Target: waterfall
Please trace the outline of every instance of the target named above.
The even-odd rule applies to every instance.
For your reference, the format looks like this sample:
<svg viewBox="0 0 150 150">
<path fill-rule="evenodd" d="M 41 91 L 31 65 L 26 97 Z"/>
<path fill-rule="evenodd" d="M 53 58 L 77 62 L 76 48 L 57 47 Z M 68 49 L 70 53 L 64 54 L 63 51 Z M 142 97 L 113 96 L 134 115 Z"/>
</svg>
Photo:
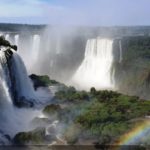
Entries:
<svg viewBox="0 0 150 150">
<path fill-rule="evenodd" d="M 89 88 L 94 87 L 100 89 L 111 89 L 113 88 L 113 84 L 111 78 L 111 66 L 113 62 L 113 56 L 112 52 L 113 48 L 112 49 L 113 41 L 114 40 L 108 39 L 99 38 L 95 39 L 90 39 L 87 41 L 84 59 L 83 61 L 75 73 L 72 79 L 73 84 L 80 88 L 89 90 Z"/>
<path fill-rule="evenodd" d="M 59 35 L 56 43 L 56 54 L 59 55 L 60 54 L 61 46 L 61 40 Z"/>
<path fill-rule="evenodd" d="M 40 36 L 36 34 L 36 35 L 33 36 L 33 43 L 31 52 L 31 56 L 33 56 L 32 59 L 33 57 L 32 62 L 32 63 L 36 63 L 36 62 L 38 58 L 40 47 Z"/>
<path fill-rule="evenodd" d="M 0 108 L 1 106 L 3 107 L 7 105 L 11 105 L 12 104 L 11 97 L 9 91 L 9 87 L 11 83 L 10 82 L 9 74 L 7 66 L 7 61 L 5 55 L 6 54 L 2 51 L 0 51 L 0 85 L 1 83 L 0 90 Z"/>
<path fill-rule="evenodd" d="M 120 56 L 119 62 L 121 63 L 123 58 L 122 57 L 122 45 L 121 40 L 119 40 L 119 44 Z"/>
<path fill-rule="evenodd" d="M 10 36 L 11 35 L 7 34 L 6 33 L 5 38 L 8 42 L 10 40 Z"/>
<path fill-rule="evenodd" d="M 17 53 L 17 52 L 11 49 L 11 52 L 8 56 L 8 51 L 10 51 L 5 48 L 1 48 L 0 53 L 0 80 L 2 87 L 1 85 L 1 90 L 6 92 L 0 93 L 0 95 L 1 95 L 5 94 L 3 99 L 2 100 L 7 98 L 8 101 L 12 103 L 13 102 L 14 104 L 18 104 L 18 102 L 23 103 L 31 102 L 33 103 L 36 98 L 37 100 L 35 93 L 32 83 L 29 78 L 27 72 L 26 68 L 21 58 Z M 12 53 L 13 51 L 13 54 L 10 54 Z"/>
<path fill-rule="evenodd" d="M 3 36 L 3 34 L 4 33 L 0 32 L 0 36 Z"/>
<path fill-rule="evenodd" d="M 10 144 L 8 139 L 5 136 L 6 133 L 7 135 L 9 131 L 14 132 L 12 131 L 11 131 L 9 126 L 10 124 L 12 125 L 14 121 L 14 118 L 12 118 L 12 114 L 14 113 L 13 109 L 13 105 L 9 89 L 10 83 L 9 72 L 7 64 L 7 59 L 4 51 L 0 50 L 0 120 L 1 118 L 0 127 L 0 144 Z M 8 121 L 11 120 L 12 122 Z"/>
<path fill-rule="evenodd" d="M 17 33 L 14 37 L 15 41 L 15 45 L 17 45 L 18 47 L 19 43 L 19 35 Z"/>
<path fill-rule="evenodd" d="M 14 81 L 15 83 L 15 89 L 17 92 L 17 97 L 20 98 L 24 97 L 29 100 L 32 99 L 36 98 L 35 97 L 34 92 L 35 94 L 33 86 L 28 76 L 27 71 L 23 62 L 20 56 L 14 51 L 13 52 L 11 63 L 11 72 L 12 72 L 14 73 L 10 76 L 13 76 L 13 80 L 16 80 Z"/>
<path fill-rule="evenodd" d="M 0 121 L 0 145 L 7 145 L 11 144 L 10 138 L 12 138 L 19 132 L 33 130 L 33 126 L 31 125 L 30 124 L 32 120 L 40 114 L 41 114 L 41 110 L 28 109 L 22 108 L 22 109 L 15 107 L 14 108 L 14 104 L 19 101 L 23 104 L 32 104 L 29 102 L 34 102 L 34 104 L 38 104 L 47 103 L 50 99 L 49 93 L 46 91 L 38 90 L 35 92 L 33 88 L 32 84 L 29 78 L 24 64 L 21 58 L 17 53 L 17 52 L 11 49 L 11 50 L 8 49 L 4 47 L 1 47 L 0 50 Z M 21 105 L 24 106 L 28 106 L 26 105 Z"/>
</svg>

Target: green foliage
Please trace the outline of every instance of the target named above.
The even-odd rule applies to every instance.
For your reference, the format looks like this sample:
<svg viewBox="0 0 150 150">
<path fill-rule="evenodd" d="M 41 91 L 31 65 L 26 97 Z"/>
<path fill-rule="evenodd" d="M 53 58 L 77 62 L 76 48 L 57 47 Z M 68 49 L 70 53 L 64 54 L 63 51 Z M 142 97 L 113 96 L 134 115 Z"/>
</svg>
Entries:
<svg viewBox="0 0 150 150">
<path fill-rule="evenodd" d="M 48 75 L 44 75 L 42 76 L 38 76 L 38 79 L 42 82 L 46 84 L 44 85 L 46 85 L 49 86 L 47 85 L 57 84 L 58 82 L 54 80 L 50 80 L 49 76 Z"/>
<path fill-rule="evenodd" d="M 90 90 L 91 94 L 95 94 L 96 92 L 96 90 L 93 86 Z"/>
<path fill-rule="evenodd" d="M 47 115 L 51 115 L 57 113 L 59 110 L 60 112 L 60 108 L 61 109 L 59 105 L 51 104 L 49 105 L 48 105 L 43 109 L 43 113 Z"/>
<path fill-rule="evenodd" d="M 130 95 L 137 95 L 145 99 L 149 99 L 150 97 L 150 91 L 149 93 L 150 87 L 150 68 L 149 70 L 150 62 L 150 36 L 132 36 L 128 37 L 124 37 L 121 39 L 122 47 L 123 58 L 121 62 L 118 62 L 118 57 L 117 53 L 115 56 L 116 58 L 114 64 L 112 65 L 115 70 L 115 81 L 118 88 L 121 92 L 127 93 Z M 115 42 L 114 49 L 118 49 L 116 50 L 119 51 L 119 43 L 116 39 L 117 42 Z"/>
<path fill-rule="evenodd" d="M 31 33 L 36 33 L 40 31 L 40 30 L 44 31 L 42 30 L 47 26 L 45 25 L 36 25 L 22 24 L 8 23 L 0 23 L 0 27 L 1 31 L 8 32 L 8 31 L 11 32 L 19 32 L 22 31 L 20 32 L 25 31 L 27 32 L 28 31 Z"/>
<path fill-rule="evenodd" d="M 61 109 L 59 105 L 54 105 L 54 104 L 46 106 L 43 111 L 46 115 L 50 115 L 57 114 L 57 116 L 64 124 L 70 123 L 70 117 L 72 120 L 73 126 L 70 126 L 70 128 L 66 128 L 66 133 L 65 131 L 64 136 L 70 145 L 76 143 L 81 133 L 82 132 L 73 132 L 78 130 L 74 126 L 78 125 L 84 130 L 82 131 L 89 132 L 90 136 L 95 136 L 99 139 L 99 143 L 103 144 L 107 144 L 113 142 L 116 138 L 120 136 L 126 132 L 134 126 L 135 121 L 148 115 L 150 115 L 150 101 L 146 101 L 142 100 L 135 96 L 130 96 L 124 95 L 114 91 L 109 91 L 105 90 L 97 92 L 95 88 L 91 88 L 90 92 L 81 91 L 77 91 L 74 87 L 68 87 L 64 86 L 64 88 L 59 91 L 55 93 L 55 98 L 62 101 L 67 102 L 72 102 L 66 108 Z M 36 78 L 38 78 L 42 81 L 49 84 L 49 80 L 48 76 L 40 76 Z"/>
<path fill-rule="evenodd" d="M 21 145 L 28 144 L 43 144 L 45 135 L 45 129 L 41 129 L 43 128 L 39 129 L 36 129 L 32 131 L 28 132 L 21 132 L 15 135 L 14 139 L 14 143 L 17 144 Z"/>
<path fill-rule="evenodd" d="M 88 92 L 82 91 L 75 91 L 77 90 L 73 87 L 69 87 L 67 88 L 66 86 L 66 88 L 62 90 L 55 93 L 55 98 L 62 100 L 66 100 L 74 102 L 77 101 L 88 100 L 89 99 L 89 95 Z"/>
<path fill-rule="evenodd" d="M 119 136 L 127 131 L 133 126 L 133 122 L 129 121 L 136 118 L 146 117 L 145 116 L 150 114 L 150 101 L 145 101 L 141 100 L 137 97 L 133 96 L 128 96 L 111 91 L 100 91 L 92 90 L 90 91 L 92 92 L 88 93 L 89 98 L 93 100 L 90 105 L 88 105 L 85 109 L 80 115 L 76 117 L 75 122 L 75 123 L 79 123 L 84 129 L 89 130 L 92 135 L 95 135 L 99 137 L 102 144 L 104 142 L 102 137 L 107 137 L 107 141 L 109 138 L 109 143 Z"/>
<path fill-rule="evenodd" d="M 40 81 L 46 83 L 44 84 L 48 85 L 52 83 L 58 83 L 53 80 L 50 80 L 49 76 L 47 75 L 43 75 L 45 76 L 38 76 L 38 77 Z"/>
<path fill-rule="evenodd" d="M 95 97 L 101 102 L 106 101 L 104 102 L 108 101 L 107 102 L 110 100 L 112 99 L 110 98 L 114 98 L 119 96 L 120 94 L 116 92 L 112 91 L 102 90 L 104 91 L 95 91 L 93 94 L 91 91 L 91 96 L 92 94 L 95 99 Z"/>
<path fill-rule="evenodd" d="M 78 125 L 73 124 L 69 125 L 69 126 L 66 130 L 64 136 L 67 141 L 68 144 L 72 144 L 71 145 L 76 143 L 78 139 L 78 137 L 81 132 L 81 127 Z"/>
<path fill-rule="evenodd" d="M 125 50 L 126 49 L 125 53 L 124 54 L 124 59 L 127 60 L 136 60 L 138 58 L 150 58 L 150 37 L 146 36 L 138 36 L 136 37 L 127 37 L 123 38 L 122 43 L 122 48 L 123 46 Z"/>
<path fill-rule="evenodd" d="M 73 87 L 69 87 L 69 88 L 63 90 L 56 93 L 56 98 L 63 100 L 68 100 L 66 101 L 74 102 L 78 101 L 79 105 L 83 104 L 84 110 L 79 113 L 79 114 L 75 116 L 74 121 L 75 124 L 80 124 L 83 129 L 87 131 L 93 136 L 97 136 L 99 139 L 99 143 L 103 144 L 107 144 L 112 142 L 113 141 L 118 137 L 133 127 L 134 123 L 133 119 L 138 118 L 145 117 L 146 115 L 150 115 L 150 101 L 145 101 L 138 98 L 140 97 L 133 96 L 129 96 L 121 94 L 117 92 L 104 90 L 102 91 L 96 91 L 95 88 L 91 88 L 90 92 L 80 91 L 76 91 Z M 74 137 L 77 137 L 72 135 L 70 136 L 74 138 L 70 138 L 72 143 L 76 141 Z M 72 111 L 68 109 L 68 113 L 73 116 Z M 87 103 L 88 101 L 88 105 L 84 105 L 86 101 Z"/>
<path fill-rule="evenodd" d="M 58 84 L 60 85 L 60 83 L 54 80 L 51 80 L 49 76 L 47 75 L 38 75 L 32 74 L 29 76 L 33 82 L 34 88 L 36 89 L 41 86 L 46 87 L 46 86 L 50 86 Z"/>
</svg>

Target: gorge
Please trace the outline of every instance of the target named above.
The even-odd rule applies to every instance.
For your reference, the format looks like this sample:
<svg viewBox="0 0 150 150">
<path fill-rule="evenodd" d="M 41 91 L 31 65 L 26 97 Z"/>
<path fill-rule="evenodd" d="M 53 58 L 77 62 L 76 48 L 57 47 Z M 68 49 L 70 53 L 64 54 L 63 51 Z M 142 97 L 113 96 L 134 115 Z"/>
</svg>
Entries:
<svg viewBox="0 0 150 150">
<path fill-rule="evenodd" d="M 14 44 L 18 43 L 18 52 L 27 66 L 27 70 L 29 73 L 44 74 L 51 76 L 51 78 L 69 85 L 75 86 L 77 88 L 85 90 L 89 90 L 93 86 L 98 89 L 108 87 L 126 94 L 139 96 L 142 98 L 149 99 L 149 81 L 148 77 L 149 71 L 147 68 L 148 64 L 148 59 L 149 55 L 148 53 L 149 45 L 148 41 L 150 36 L 144 35 L 146 31 L 149 32 L 149 28 L 143 27 L 134 27 L 136 28 L 127 27 L 93 28 L 71 28 L 47 27 L 43 26 L 35 27 L 35 29 L 31 27 L 23 27 L 20 25 L 17 29 L 7 30 L 1 31 L 1 35 L 4 35 L 6 39 L 8 39 Z M 99 40 L 101 39 L 106 41 L 110 39 L 114 42 L 108 46 L 110 44 L 103 44 L 107 42 L 103 42 Z M 99 86 L 94 82 L 99 82 L 101 80 L 105 81 L 107 85 L 103 85 L 100 82 Z M 137 73 L 136 77 L 138 78 L 135 83 L 132 78 L 136 72 Z M 110 49 L 106 47 L 112 47 L 109 54 L 106 52 L 105 54 L 105 49 Z M 92 54 L 96 50 L 103 52 L 96 55 Z M 101 61 L 103 57 L 107 58 L 109 56 L 108 61 Z M 86 82 L 87 85 L 82 86 L 79 82 Z M 137 64 L 134 61 L 136 62 L 136 55 L 139 54 Z M 89 70 L 84 68 L 87 62 Z M 145 53 L 146 57 L 144 58 L 140 53 Z M 139 67 L 135 71 L 135 63 Z M 133 54 L 132 49 L 134 49 L 137 53 Z M 130 66 L 126 71 L 126 65 Z M 95 44 L 94 44 L 97 40 L 99 44 Z M 92 63 L 94 67 L 90 66 Z M 95 69 L 99 67 L 102 69 Z M 89 56 L 86 55 L 91 55 L 91 59 Z M 103 72 L 104 74 L 98 75 Z M 140 42 L 139 46 L 137 42 Z M 96 45 L 99 45 L 96 49 Z M 31 56 L 29 54 L 31 50 Z M 109 71 L 106 76 L 106 72 Z M 142 52 L 142 48 L 144 51 Z M 96 72 L 93 70 L 97 70 Z M 79 79 L 83 78 L 83 80 Z M 102 66 L 98 65 L 101 64 Z"/>
<path fill-rule="evenodd" d="M 150 104 L 148 100 L 150 97 L 149 93 L 150 85 L 149 59 L 150 57 L 150 37 L 146 35 L 140 35 L 143 30 L 138 30 L 132 31 L 132 35 L 128 34 L 125 36 L 121 33 L 125 30 L 119 29 L 115 33 L 112 27 L 113 34 L 105 29 L 74 29 L 59 31 L 57 28 L 41 27 L 37 29 L 28 28 L 24 30 L 20 26 L 20 31 L 1 31 L 1 39 L 5 44 L 0 46 L 0 81 L 1 85 L 0 90 L 0 117 L 2 121 L 0 124 L 0 143 L 3 145 L 14 144 L 18 145 L 43 144 L 50 145 L 53 143 L 60 145 L 73 144 L 86 144 L 87 140 L 91 144 L 95 143 L 102 144 L 106 144 L 123 143 L 121 136 L 133 130 L 139 122 L 143 123 L 141 126 L 147 127 L 149 120 L 150 110 L 149 108 Z M 134 138 L 127 145 L 144 143 L 146 145 L 148 142 L 150 132 L 149 127 L 141 130 L 144 140 L 141 135 Z M 13 44 L 18 45 L 18 49 Z"/>
</svg>

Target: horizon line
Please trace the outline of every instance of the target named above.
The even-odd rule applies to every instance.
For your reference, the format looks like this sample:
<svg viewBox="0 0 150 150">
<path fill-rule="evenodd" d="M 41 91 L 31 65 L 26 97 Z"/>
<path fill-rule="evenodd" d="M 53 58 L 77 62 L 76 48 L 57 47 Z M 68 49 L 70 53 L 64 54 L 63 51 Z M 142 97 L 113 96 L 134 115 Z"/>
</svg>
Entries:
<svg viewBox="0 0 150 150">
<path fill-rule="evenodd" d="M 141 25 L 75 25 L 71 24 L 73 25 L 69 24 L 68 25 L 66 24 L 61 24 L 63 25 L 58 24 L 54 24 L 42 23 L 34 24 L 36 23 L 19 23 L 15 22 L 17 23 L 13 22 L 15 23 L 9 22 L 0 22 L 0 24 L 7 25 L 5 24 L 9 25 L 7 24 L 12 25 L 23 25 L 38 26 L 65 26 L 63 27 L 67 26 L 68 28 L 68 26 L 73 27 L 150 27 L 150 23 L 149 25 L 143 25 L 145 24 Z"/>
</svg>

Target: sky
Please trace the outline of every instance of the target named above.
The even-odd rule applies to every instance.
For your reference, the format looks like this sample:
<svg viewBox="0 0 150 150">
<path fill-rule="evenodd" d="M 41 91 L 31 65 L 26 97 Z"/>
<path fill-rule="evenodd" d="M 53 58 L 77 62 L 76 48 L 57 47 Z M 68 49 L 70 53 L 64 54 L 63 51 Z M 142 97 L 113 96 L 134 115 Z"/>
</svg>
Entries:
<svg viewBox="0 0 150 150">
<path fill-rule="evenodd" d="M 98 26 L 114 26 L 143 25 L 150 25 L 150 0 L 0 0 L 0 23 L 13 23 L 36 24 L 41 24 L 62 25 L 75 25 Z"/>
</svg>

